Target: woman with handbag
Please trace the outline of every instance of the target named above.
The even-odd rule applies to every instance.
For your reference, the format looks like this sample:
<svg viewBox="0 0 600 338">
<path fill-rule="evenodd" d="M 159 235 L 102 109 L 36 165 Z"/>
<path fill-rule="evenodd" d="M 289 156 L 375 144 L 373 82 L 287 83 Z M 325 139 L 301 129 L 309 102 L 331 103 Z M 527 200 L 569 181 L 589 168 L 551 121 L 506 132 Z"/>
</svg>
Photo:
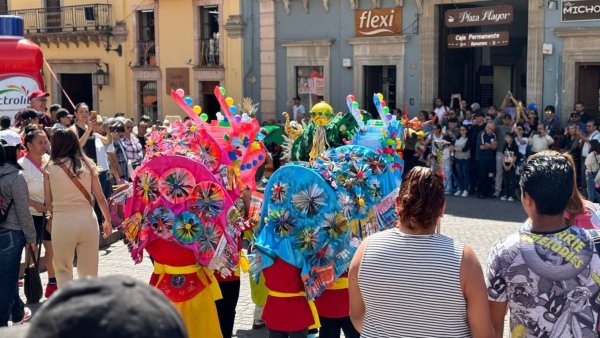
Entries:
<svg viewBox="0 0 600 338">
<path fill-rule="evenodd" d="M 12 321 L 22 323 L 31 317 L 31 311 L 25 307 L 18 294 L 18 284 L 20 264 L 23 247 L 28 246 L 33 252 L 37 252 L 36 239 L 36 232 L 32 217 L 29 211 L 29 196 L 26 182 L 17 163 L 17 154 L 22 146 L 20 137 L 16 132 L 9 130 L 0 131 L 0 140 L 2 144 L 0 148 L 0 327 L 8 325 L 9 319 L 12 315 Z"/>
<path fill-rule="evenodd" d="M 98 222 L 93 207 L 94 202 L 91 196 L 93 194 L 99 205 L 104 218 L 103 227 L 104 238 L 108 237 L 112 230 L 111 220 L 109 210 L 99 181 L 95 164 L 83 154 L 76 134 L 70 130 L 57 130 L 53 136 L 50 161 L 46 166 L 44 180 L 46 205 L 52 216 L 52 237 L 55 250 L 53 262 L 56 273 L 57 282 L 59 289 L 73 279 L 73 259 L 76 251 L 78 259 L 78 277 L 96 277 L 98 272 L 98 253 L 99 245 Z"/>
<path fill-rule="evenodd" d="M 47 209 L 45 205 L 44 188 L 44 180 L 43 168 L 47 163 L 50 156 L 46 153 L 49 145 L 48 139 L 44 131 L 36 129 L 27 133 L 24 138 L 27 155 L 18 160 L 19 165 L 23 168 L 22 172 L 27 184 L 29 192 L 29 208 L 33 218 L 38 238 L 38 242 L 42 242 L 45 250 L 43 261 L 48 273 L 48 282 L 44 295 L 47 299 L 55 292 L 57 288 L 54 270 L 52 264 L 53 250 L 50 231 L 46 217 Z"/>
</svg>

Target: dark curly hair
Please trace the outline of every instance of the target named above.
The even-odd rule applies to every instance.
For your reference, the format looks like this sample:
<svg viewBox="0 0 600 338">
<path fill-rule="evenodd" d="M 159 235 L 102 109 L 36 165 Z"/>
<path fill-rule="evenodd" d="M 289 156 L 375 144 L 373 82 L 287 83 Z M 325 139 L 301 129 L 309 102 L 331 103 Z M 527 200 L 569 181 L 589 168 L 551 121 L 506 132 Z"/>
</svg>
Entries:
<svg viewBox="0 0 600 338">
<path fill-rule="evenodd" d="M 396 200 L 396 207 L 399 217 L 399 221 L 403 224 L 412 228 L 419 227 L 423 229 L 428 229 L 436 226 L 438 218 L 442 215 L 445 202 L 443 179 L 441 175 L 429 168 L 417 166 L 410 171 L 404 180 L 401 185 L 399 194 Z"/>
</svg>

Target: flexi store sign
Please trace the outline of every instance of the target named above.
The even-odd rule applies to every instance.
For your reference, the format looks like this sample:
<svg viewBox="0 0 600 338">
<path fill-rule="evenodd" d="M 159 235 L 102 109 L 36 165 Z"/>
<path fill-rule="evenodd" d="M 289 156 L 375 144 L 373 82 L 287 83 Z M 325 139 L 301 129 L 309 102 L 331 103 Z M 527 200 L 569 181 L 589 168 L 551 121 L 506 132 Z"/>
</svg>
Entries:
<svg viewBox="0 0 600 338">
<path fill-rule="evenodd" d="M 394 8 L 379 9 L 365 10 L 355 10 L 355 30 L 356 36 L 375 36 L 398 35 L 402 33 L 402 11 L 400 7 Z"/>
</svg>

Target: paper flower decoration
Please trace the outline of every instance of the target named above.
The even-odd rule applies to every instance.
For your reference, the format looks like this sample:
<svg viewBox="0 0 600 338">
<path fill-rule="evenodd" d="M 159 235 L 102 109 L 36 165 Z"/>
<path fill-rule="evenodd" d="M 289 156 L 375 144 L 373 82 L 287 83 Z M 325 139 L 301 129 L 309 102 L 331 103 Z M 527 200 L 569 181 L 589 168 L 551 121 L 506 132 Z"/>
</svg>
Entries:
<svg viewBox="0 0 600 338">
<path fill-rule="evenodd" d="M 291 215 L 289 210 L 282 210 L 279 209 L 269 212 L 268 219 L 268 224 L 273 227 L 274 231 L 281 236 L 286 236 L 290 234 L 294 230 L 296 221 Z"/>
<path fill-rule="evenodd" d="M 355 162 L 351 163 L 349 167 L 348 178 L 353 184 L 357 185 L 362 186 L 365 184 L 367 177 L 369 173 L 368 172 L 369 168 L 368 165 L 362 165 Z"/>
<path fill-rule="evenodd" d="M 355 162 L 360 161 L 361 157 L 362 159 L 362 154 L 356 151 L 348 150 L 344 150 L 346 151 L 341 151 L 337 153 L 337 158 L 336 160 L 340 162 Z"/>
<path fill-rule="evenodd" d="M 387 167 L 387 165 L 384 159 L 378 156 L 368 156 L 365 160 L 365 162 L 369 167 L 374 175 L 380 175 L 384 173 Z"/>
<path fill-rule="evenodd" d="M 220 214 L 223 210 L 225 201 L 225 194 L 222 188 L 217 183 L 206 181 L 197 184 L 192 191 L 188 204 L 192 212 L 193 212 L 203 219 L 208 219 L 213 218 Z"/>
<path fill-rule="evenodd" d="M 178 241 L 184 244 L 190 244 L 194 242 L 199 239 L 202 233 L 202 224 L 199 218 L 195 214 L 188 212 L 184 212 L 177 217 L 173 229 L 173 234 Z"/>
<path fill-rule="evenodd" d="M 163 173 L 159 182 L 159 190 L 164 197 L 170 202 L 176 204 L 186 201 L 192 190 L 195 185 L 195 178 L 188 170 L 181 168 L 174 168 L 167 170 Z"/>
<path fill-rule="evenodd" d="M 301 251 L 309 252 L 313 252 L 317 249 L 319 242 L 319 228 L 311 227 L 305 227 L 298 230 L 295 237 L 296 237 L 295 242 L 297 248 Z"/>
<path fill-rule="evenodd" d="M 209 254 L 213 253 L 216 249 L 223 234 L 221 230 L 213 223 L 208 223 L 201 227 L 200 235 L 197 241 L 199 250 L 201 254 Z"/>
<path fill-rule="evenodd" d="M 312 183 L 307 187 L 296 192 L 292 197 L 292 205 L 300 212 L 310 217 L 314 216 L 318 211 L 322 207 L 326 205 L 325 196 L 323 188 L 314 183 Z"/>
<path fill-rule="evenodd" d="M 330 243 L 325 243 L 312 255 L 307 258 L 310 264 L 314 266 L 324 266 L 328 264 L 333 260 L 335 255 L 335 250 L 328 244 Z"/>
<path fill-rule="evenodd" d="M 154 231 L 159 237 L 166 238 L 170 237 L 175 220 L 175 216 L 172 211 L 166 208 L 161 206 L 153 210 L 146 215 L 147 222 Z"/>
<path fill-rule="evenodd" d="M 136 193 L 141 199 L 144 204 L 153 203 L 158 198 L 160 194 L 158 186 L 158 182 L 157 175 L 154 171 L 147 169 L 142 169 L 136 177 Z"/>
<path fill-rule="evenodd" d="M 338 201 L 340 208 L 340 210 L 345 217 L 350 218 L 353 212 L 355 206 L 355 202 L 349 194 L 341 191 L 337 193 Z"/>
<path fill-rule="evenodd" d="M 376 178 L 375 177 L 371 177 L 367 182 L 367 188 L 368 196 L 371 202 L 371 203 L 375 203 L 379 201 L 383 196 L 382 195 L 382 189 L 381 182 Z"/>
<path fill-rule="evenodd" d="M 321 229 L 327 233 L 331 239 L 335 239 L 340 237 L 347 231 L 348 227 L 348 219 L 343 215 L 339 213 L 333 214 L 327 214 L 321 224 Z"/>
<path fill-rule="evenodd" d="M 353 198 L 354 202 L 354 212 L 359 215 L 366 215 L 367 211 L 367 203 L 365 195 L 362 191 L 358 191 L 354 194 Z"/>
<path fill-rule="evenodd" d="M 215 171 L 221 163 L 221 153 L 217 144 L 207 139 L 201 139 L 198 144 L 197 151 L 197 155 L 200 161 L 211 171 Z"/>
<path fill-rule="evenodd" d="M 289 184 L 279 181 L 281 182 L 278 182 L 274 183 L 271 192 L 271 200 L 275 203 L 284 203 L 287 197 L 289 186 Z"/>
</svg>

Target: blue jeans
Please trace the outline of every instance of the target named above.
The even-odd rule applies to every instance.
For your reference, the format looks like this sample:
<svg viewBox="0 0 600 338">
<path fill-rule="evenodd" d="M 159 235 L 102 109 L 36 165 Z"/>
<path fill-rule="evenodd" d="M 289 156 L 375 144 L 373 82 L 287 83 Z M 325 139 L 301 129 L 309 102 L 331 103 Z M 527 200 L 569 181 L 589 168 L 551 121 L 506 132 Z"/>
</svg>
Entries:
<svg viewBox="0 0 600 338">
<path fill-rule="evenodd" d="M 597 191 L 596 193 L 594 178 L 595 179 L 597 172 L 590 172 L 586 171 L 585 173 L 586 175 L 587 197 L 588 200 L 592 202 L 599 202 L 600 200 L 600 195 Z"/>
<path fill-rule="evenodd" d="M 7 326 L 11 313 L 13 316 L 13 321 L 20 321 L 22 318 L 23 304 L 19 297 L 18 288 L 18 281 L 21 257 L 23 249 L 26 243 L 23 231 L 4 229 L 0 228 L 0 327 Z"/>
<path fill-rule="evenodd" d="M 445 179 L 444 184 L 444 191 L 448 193 L 453 192 L 453 183 L 452 162 L 451 160 L 447 160 L 442 162 L 442 170 L 444 174 Z"/>
<path fill-rule="evenodd" d="M 464 159 L 455 159 L 456 168 L 458 185 L 460 191 L 468 190 L 470 183 L 470 160 L 468 159 L 462 160 Z"/>
</svg>

